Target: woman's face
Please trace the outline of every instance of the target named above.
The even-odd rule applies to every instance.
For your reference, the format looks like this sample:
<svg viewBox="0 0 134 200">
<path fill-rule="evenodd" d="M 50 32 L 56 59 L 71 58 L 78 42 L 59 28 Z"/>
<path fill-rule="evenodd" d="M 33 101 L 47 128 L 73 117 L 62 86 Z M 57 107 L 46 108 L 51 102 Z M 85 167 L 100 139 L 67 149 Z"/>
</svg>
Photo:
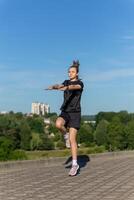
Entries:
<svg viewBox="0 0 134 200">
<path fill-rule="evenodd" d="M 68 77 L 69 75 L 70 80 L 76 79 L 78 76 L 77 69 L 74 67 L 70 67 L 72 68 L 69 68 L 68 73 Z"/>
</svg>

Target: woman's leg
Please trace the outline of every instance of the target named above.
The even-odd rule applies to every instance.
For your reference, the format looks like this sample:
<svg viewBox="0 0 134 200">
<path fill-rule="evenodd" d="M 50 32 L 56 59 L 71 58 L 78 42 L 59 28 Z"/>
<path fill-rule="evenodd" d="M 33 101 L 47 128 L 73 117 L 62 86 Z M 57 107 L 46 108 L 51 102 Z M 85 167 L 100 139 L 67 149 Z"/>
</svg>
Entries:
<svg viewBox="0 0 134 200">
<path fill-rule="evenodd" d="M 64 137 L 66 148 L 70 148 L 69 134 L 68 132 L 67 134 L 67 129 L 65 127 L 65 121 L 62 117 L 58 117 L 56 121 L 56 126 L 60 131 L 63 135 Z"/>
<path fill-rule="evenodd" d="M 73 128 L 72 128 L 69 129 L 70 141 L 71 147 L 72 159 L 77 161 L 77 129 Z"/>
<path fill-rule="evenodd" d="M 57 126 L 55 127 L 59 129 L 61 133 L 65 134 L 66 133 L 66 129 L 64 125 L 65 125 L 65 121 L 62 117 L 58 117 L 55 124 Z"/>
<path fill-rule="evenodd" d="M 66 146 L 66 148 L 69 148 L 70 149 L 69 133 L 68 133 L 66 128 L 65 125 L 66 122 L 65 121 L 62 117 L 58 117 L 56 121 L 56 126 L 60 131 L 62 134 L 63 134 Z"/>
<path fill-rule="evenodd" d="M 76 141 L 77 133 L 77 129 L 73 128 L 72 128 L 69 129 L 70 137 L 71 150 L 72 156 L 72 168 L 70 170 L 69 175 L 71 176 L 75 176 L 78 172 L 79 166 L 77 162 L 77 139 Z"/>
</svg>

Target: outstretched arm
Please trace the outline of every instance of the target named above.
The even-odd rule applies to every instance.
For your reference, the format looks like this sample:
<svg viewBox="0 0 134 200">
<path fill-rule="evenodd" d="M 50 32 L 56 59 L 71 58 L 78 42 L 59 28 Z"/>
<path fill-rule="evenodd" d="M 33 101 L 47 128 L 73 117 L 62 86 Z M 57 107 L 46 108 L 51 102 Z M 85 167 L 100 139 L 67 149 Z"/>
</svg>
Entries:
<svg viewBox="0 0 134 200">
<path fill-rule="evenodd" d="M 77 90 L 81 89 L 81 85 L 77 84 L 76 85 L 72 85 L 64 86 L 58 89 L 59 90 L 63 91 L 68 90 Z"/>
<path fill-rule="evenodd" d="M 64 87 L 64 85 L 60 84 L 57 84 L 50 86 L 44 90 L 58 90 Z"/>
</svg>

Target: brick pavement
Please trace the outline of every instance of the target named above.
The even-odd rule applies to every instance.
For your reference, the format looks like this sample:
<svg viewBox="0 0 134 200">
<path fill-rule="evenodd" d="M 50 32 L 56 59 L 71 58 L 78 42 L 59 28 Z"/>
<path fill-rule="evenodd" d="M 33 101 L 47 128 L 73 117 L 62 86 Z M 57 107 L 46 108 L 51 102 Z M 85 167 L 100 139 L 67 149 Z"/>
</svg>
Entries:
<svg viewBox="0 0 134 200">
<path fill-rule="evenodd" d="M 134 200 L 134 153 L 132 154 L 126 154 L 122 155 L 93 157 L 88 161 L 87 156 L 79 156 L 79 162 L 81 167 L 78 175 L 74 177 L 68 177 L 69 165 L 70 164 L 64 165 L 65 158 L 55 162 L 52 159 L 51 162 L 47 162 L 43 161 L 39 162 L 28 162 L 22 165 L 16 165 L 9 167 L 0 167 L 0 200 L 68 200 L 75 200 L 79 198 L 81 200 Z"/>
</svg>

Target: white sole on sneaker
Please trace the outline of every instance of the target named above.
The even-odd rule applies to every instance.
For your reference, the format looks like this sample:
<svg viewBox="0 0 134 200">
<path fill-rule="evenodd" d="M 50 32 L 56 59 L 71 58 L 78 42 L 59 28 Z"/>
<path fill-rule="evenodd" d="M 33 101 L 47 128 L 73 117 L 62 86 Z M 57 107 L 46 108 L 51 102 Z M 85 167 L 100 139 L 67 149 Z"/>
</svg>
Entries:
<svg viewBox="0 0 134 200">
<path fill-rule="evenodd" d="M 77 166 L 72 166 L 72 167 L 69 173 L 69 176 L 76 176 L 78 172 L 79 167 L 78 163 Z"/>
</svg>

